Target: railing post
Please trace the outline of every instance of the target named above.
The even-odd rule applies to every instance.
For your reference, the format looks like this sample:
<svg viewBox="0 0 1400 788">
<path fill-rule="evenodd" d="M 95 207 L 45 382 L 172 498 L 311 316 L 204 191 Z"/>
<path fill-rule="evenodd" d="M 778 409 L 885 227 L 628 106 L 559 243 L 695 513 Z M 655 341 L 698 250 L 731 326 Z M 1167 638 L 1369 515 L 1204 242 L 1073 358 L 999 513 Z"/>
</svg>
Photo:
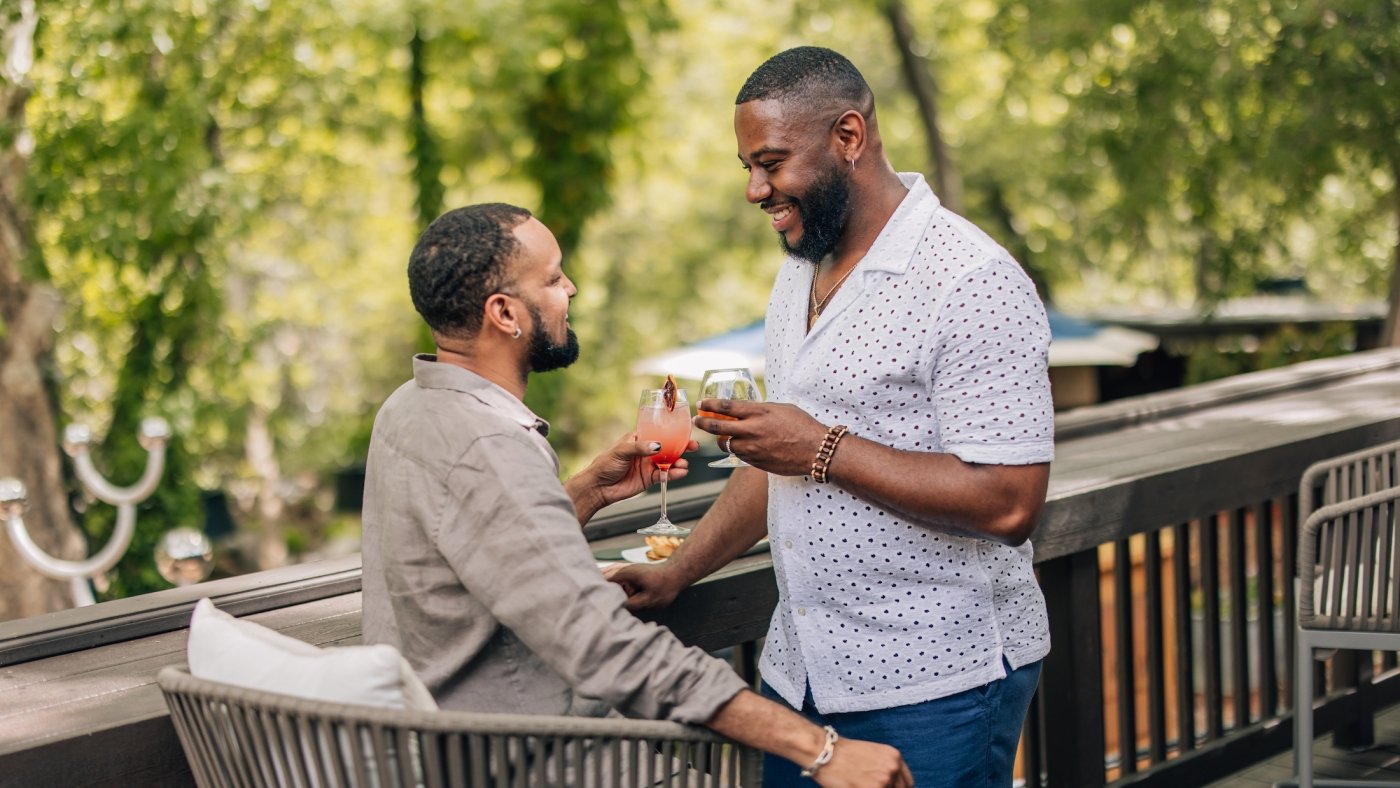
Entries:
<svg viewBox="0 0 1400 788">
<path fill-rule="evenodd" d="M 1047 561 L 1039 565 L 1041 583 L 1047 603 L 1052 648 L 1046 661 L 1040 688 L 1045 720 L 1053 722 L 1045 727 L 1045 762 L 1048 787 L 1091 788 L 1104 785 L 1105 726 L 1102 675 L 1102 651 L 1098 560 L 1096 551 L 1092 549 Z"/>
</svg>

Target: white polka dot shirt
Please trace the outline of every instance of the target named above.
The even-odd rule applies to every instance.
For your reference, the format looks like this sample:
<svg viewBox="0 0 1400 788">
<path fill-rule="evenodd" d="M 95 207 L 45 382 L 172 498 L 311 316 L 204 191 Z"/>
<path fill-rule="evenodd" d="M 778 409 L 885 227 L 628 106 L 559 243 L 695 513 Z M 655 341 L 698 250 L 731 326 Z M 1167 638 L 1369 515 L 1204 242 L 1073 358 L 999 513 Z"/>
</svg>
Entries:
<svg viewBox="0 0 1400 788">
<path fill-rule="evenodd" d="M 967 462 L 1010 465 L 1049 462 L 1053 457 L 1053 412 L 1047 372 L 1048 322 L 1032 283 L 1008 253 L 968 221 L 943 208 L 920 174 L 900 174 L 910 191 L 862 261 L 807 334 L 807 305 L 814 265 L 790 257 L 777 276 L 766 321 L 768 399 L 797 405 L 825 424 L 847 424 L 854 434 L 900 450 L 950 453 Z M 866 711 L 938 699 L 1004 677 L 1003 655 L 1014 668 L 1039 660 L 1050 650 L 1045 605 L 1032 571 L 1032 546 L 1009 547 L 981 539 L 949 535 L 918 525 L 811 477 L 774 477 L 770 477 L 768 523 L 780 600 L 767 634 L 761 662 L 762 677 L 789 703 L 800 708 L 808 683 L 821 713 Z"/>
</svg>

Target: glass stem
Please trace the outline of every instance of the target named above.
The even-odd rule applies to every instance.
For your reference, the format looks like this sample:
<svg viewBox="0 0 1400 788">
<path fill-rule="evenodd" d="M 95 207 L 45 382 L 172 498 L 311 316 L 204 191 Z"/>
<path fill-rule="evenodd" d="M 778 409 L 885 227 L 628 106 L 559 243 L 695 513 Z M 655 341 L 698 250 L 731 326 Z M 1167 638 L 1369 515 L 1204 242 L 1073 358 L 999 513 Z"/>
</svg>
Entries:
<svg viewBox="0 0 1400 788">
<path fill-rule="evenodd" d="M 661 473 L 660 479 L 661 495 L 661 510 L 660 523 L 670 523 L 667 513 L 667 485 L 668 481 L 669 467 L 664 467 L 660 469 Z"/>
</svg>

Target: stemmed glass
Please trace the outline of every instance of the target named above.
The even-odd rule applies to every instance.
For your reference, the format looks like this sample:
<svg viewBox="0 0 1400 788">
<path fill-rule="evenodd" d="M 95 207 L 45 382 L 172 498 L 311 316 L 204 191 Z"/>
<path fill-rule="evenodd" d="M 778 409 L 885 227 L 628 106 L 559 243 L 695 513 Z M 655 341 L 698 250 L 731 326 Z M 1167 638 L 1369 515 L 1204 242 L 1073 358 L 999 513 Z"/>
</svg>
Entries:
<svg viewBox="0 0 1400 788">
<path fill-rule="evenodd" d="M 722 399 L 761 402 L 764 398 L 748 368 L 728 368 L 705 371 L 701 387 L 701 399 Z M 736 456 L 730 448 L 726 457 L 709 463 L 709 467 L 720 468 L 730 468 L 745 467 L 750 465 Z M 732 416 L 700 410 L 697 415 L 720 420 L 736 420 Z"/>
<path fill-rule="evenodd" d="M 667 389 L 645 389 L 642 393 L 638 412 L 637 425 L 638 440 L 646 442 L 655 441 L 661 443 L 661 449 L 649 458 L 660 471 L 661 505 L 660 519 L 652 525 L 638 530 L 642 535 L 683 537 L 690 533 L 690 529 L 672 524 L 667 515 L 667 486 L 669 469 L 678 459 L 689 443 L 691 432 L 691 418 L 688 401 L 683 390 L 674 389 L 674 400 L 667 402 Z"/>
</svg>

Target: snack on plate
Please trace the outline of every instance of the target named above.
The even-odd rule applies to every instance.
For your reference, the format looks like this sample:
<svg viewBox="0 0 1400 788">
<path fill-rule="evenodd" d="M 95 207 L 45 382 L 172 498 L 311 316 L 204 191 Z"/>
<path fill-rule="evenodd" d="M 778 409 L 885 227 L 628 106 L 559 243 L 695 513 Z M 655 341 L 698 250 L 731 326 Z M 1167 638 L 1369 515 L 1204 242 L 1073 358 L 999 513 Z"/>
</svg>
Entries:
<svg viewBox="0 0 1400 788">
<path fill-rule="evenodd" d="M 656 561 L 668 558 L 683 541 L 683 537 L 649 535 L 644 538 L 649 549 L 645 556 L 650 560 Z"/>
</svg>

